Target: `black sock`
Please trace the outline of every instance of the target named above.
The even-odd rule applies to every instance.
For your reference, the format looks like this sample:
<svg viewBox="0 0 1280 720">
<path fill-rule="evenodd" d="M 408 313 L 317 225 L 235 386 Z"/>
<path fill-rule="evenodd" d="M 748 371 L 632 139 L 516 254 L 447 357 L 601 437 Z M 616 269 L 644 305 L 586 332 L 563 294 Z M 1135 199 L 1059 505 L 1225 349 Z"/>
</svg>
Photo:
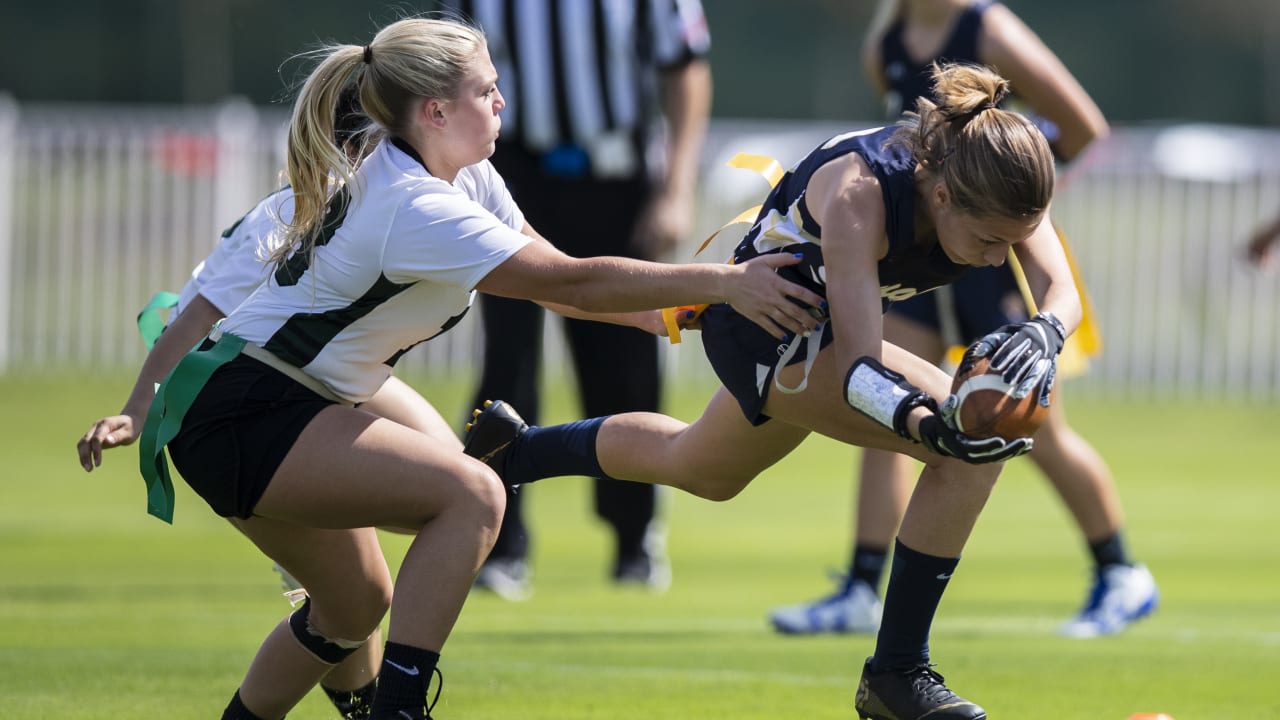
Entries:
<svg viewBox="0 0 1280 720">
<path fill-rule="evenodd" d="M 1126 550 L 1122 531 L 1118 530 L 1115 533 L 1097 542 L 1090 543 L 1090 550 L 1096 567 L 1099 571 L 1106 566 L 1119 564 L 1131 566 L 1133 563 Z"/>
<path fill-rule="evenodd" d="M 325 693 L 338 711 L 343 720 L 368 720 L 371 714 L 378 679 L 374 678 L 366 685 L 351 691 L 344 691 L 332 689 L 321 684 L 321 688 Z"/>
<path fill-rule="evenodd" d="M 531 426 L 509 449 L 504 468 L 504 480 L 508 485 L 522 484 L 549 477 L 568 476 L 582 476 L 598 478 L 607 478 L 599 464 L 596 451 L 596 439 L 601 425 L 608 418 L 600 417 L 560 425 L 541 427 Z"/>
<path fill-rule="evenodd" d="M 872 665 L 872 672 L 915 666 L 928 661 L 930 628 L 938 606 L 951 576 L 958 564 L 960 558 L 945 558 L 928 555 L 908 548 L 899 540 L 895 544 L 889 581 L 885 596 L 882 619 Z"/>
<path fill-rule="evenodd" d="M 250 711 L 244 704 L 240 696 L 239 690 L 237 690 L 222 716 L 222 720 L 264 720 Z"/>
<path fill-rule="evenodd" d="M 385 645 L 384 656 L 371 716 L 375 719 L 407 717 L 417 719 L 425 718 L 428 699 L 428 686 L 440 657 L 439 653 L 424 649 L 388 641 Z M 409 714 L 405 715 L 398 714 L 403 710 Z"/>
<path fill-rule="evenodd" d="M 870 586 L 874 592 L 878 592 L 889 552 L 888 547 L 880 547 L 857 543 L 854 548 L 849 571 L 850 580 L 863 582 Z"/>
</svg>

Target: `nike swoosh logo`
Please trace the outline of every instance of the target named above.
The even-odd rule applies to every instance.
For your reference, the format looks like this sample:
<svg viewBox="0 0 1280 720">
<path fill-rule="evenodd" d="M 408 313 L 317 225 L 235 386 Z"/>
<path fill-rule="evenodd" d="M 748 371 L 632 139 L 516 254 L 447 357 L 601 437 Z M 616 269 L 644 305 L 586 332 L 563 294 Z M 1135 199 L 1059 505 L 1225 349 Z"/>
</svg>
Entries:
<svg viewBox="0 0 1280 720">
<path fill-rule="evenodd" d="M 387 664 L 408 675 L 413 676 L 419 675 L 420 671 L 416 666 L 409 668 L 398 664 L 393 661 L 384 659 Z"/>
<path fill-rule="evenodd" d="M 935 577 L 939 580 L 947 580 L 952 577 L 952 573 L 945 573 L 943 574 L 939 574 Z"/>
</svg>

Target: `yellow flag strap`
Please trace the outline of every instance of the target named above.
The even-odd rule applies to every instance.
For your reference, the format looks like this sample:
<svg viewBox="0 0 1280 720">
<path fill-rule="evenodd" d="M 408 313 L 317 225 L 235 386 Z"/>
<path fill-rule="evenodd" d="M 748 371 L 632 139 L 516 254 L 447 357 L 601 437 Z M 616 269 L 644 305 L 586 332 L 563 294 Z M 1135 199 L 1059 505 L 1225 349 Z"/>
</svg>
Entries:
<svg viewBox="0 0 1280 720">
<path fill-rule="evenodd" d="M 763 177 L 769 184 L 770 189 L 776 186 L 786 172 L 775 159 L 765 156 L 739 152 L 725 164 L 729 167 L 754 171 Z M 687 313 L 693 312 L 693 318 L 698 317 L 708 306 L 704 304 L 682 306 L 666 308 L 661 311 L 670 344 L 678 344 L 682 341 L 679 322 Z M 757 205 L 740 213 L 708 236 L 694 253 L 694 258 L 702 253 L 717 236 L 726 229 L 736 224 L 752 222 L 763 206 Z M 732 257 L 728 262 L 732 263 Z"/>
<path fill-rule="evenodd" d="M 1055 225 L 1055 230 L 1068 262 L 1082 306 L 1082 319 L 1076 331 L 1066 341 L 1058 363 L 1058 377 L 1077 377 L 1087 372 L 1090 358 L 1098 356 L 1102 349 L 1102 337 L 1092 303 L 1065 233 Z M 1010 251 L 1008 261 L 1027 309 L 1031 315 L 1037 314 L 1038 309 L 1024 272 L 1014 253 Z M 966 348 L 962 346 L 951 346 L 947 352 L 947 361 L 958 365 Z"/>
</svg>

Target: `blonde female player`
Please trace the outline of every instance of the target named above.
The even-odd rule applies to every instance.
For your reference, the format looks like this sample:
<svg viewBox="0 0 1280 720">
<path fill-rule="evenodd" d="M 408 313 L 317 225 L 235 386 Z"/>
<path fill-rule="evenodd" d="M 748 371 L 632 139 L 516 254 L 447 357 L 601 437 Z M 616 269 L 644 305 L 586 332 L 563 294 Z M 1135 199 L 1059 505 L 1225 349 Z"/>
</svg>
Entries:
<svg viewBox="0 0 1280 720">
<path fill-rule="evenodd" d="M 863 57 L 867 78 L 884 99 L 892 118 L 932 91 L 929 67 L 934 60 L 989 65 L 1009 79 L 1017 100 L 1034 112 L 1032 119 L 1046 134 L 1059 161 L 1075 160 L 1108 132 L 1107 121 L 1087 93 L 1053 53 L 1005 6 L 985 0 L 882 0 L 877 20 L 865 40 Z M 1064 636 L 1084 638 L 1117 633 L 1154 609 L 1159 596 L 1151 572 L 1132 558 L 1126 546 L 1121 499 L 1108 465 L 1091 444 L 1068 424 L 1059 393 L 1029 455 L 1069 509 L 1093 561 L 1093 584 L 1081 609 L 1059 629 Z M 914 473 L 911 458 L 870 449 L 863 453 L 855 515 L 854 541 L 848 568 L 833 594 L 808 602 L 773 609 L 768 619 L 778 631 L 791 634 L 875 633 L 882 612 L 878 589 L 894 535 L 910 495 Z M 1024 321 L 1031 315 L 1013 270 L 1007 265 L 976 270 L 941 293 L 895 302 L 885 315 L 885 339 L 941 365 L 949 342 L 968 343 L 997 327 Z"/>
<path fill-rule="evenodd" d="M 268 196 L 225 231 L 212 253 L 193 270 L 192 276 L 179 293 L 164 331 L 157 337 L 143 337 L 152 346 L 121 413 L 97 420 L 76 444 L 80 463 L 87 472 L 101 465 L 103 450 L 134 444 L 141 432 L 143 421 L 154 397 L 154 390 L 182 356 L 208 333 L 210 328 L 251 294 L 266 278 L 269 266 L 265 261 L 293 214 L 293 192 L 286 187 Z M 376 685 L 376 674 L 381 662 L 380 630 L 375 628 L 370 641 L 333 668 L 319 684 L 344 719 L 357 720 L 368 717 Z M 437 410 L 411 387 L 393 376 L 388 378 L 370 400 L 360 405 L 361 409 L 425 434 L 443 445 L 461 449 L 461 443 Z M 353 87 L 345 92 L 335 117 L 337 145 L 357 154 L 361 145 L 360 132 L 367 121 L 360 112 Z M 277 563 L 287 589 L 295 591 L 302 589 L 284 566 Z"/>
<path fill-rule="evenodd" d="M 800 252 L 805 262 L 780 272 L 801 278 L 826 295 L 830 317 L 813 335 L 778 342 L 723 303 L 708 307 L 701 320 L 704 348 L 723 385 L 692 426 L 656 413 L 626 413 L 550 427 L 528 427 L 502 402 L 479 412 L 464 439 L 468 453 L 487 458 L 509 485 L 560 475 L 602 476 L 674 486 L 706 499 L 726 501 L 815 432 L 855 445 L 904 453 L 926 463 L 901 525 L 876 650 L 864 665 L 854 705 L 862 717 L 878 720 L 982 720 L 987 712 L 949 690 L 930 662 L 928 631 L 961 552 L 1005 460 L 1031 448 L 1030 439 L 970 439 L 952 428 L 946 409 L 951 378 L 932 363 L 883 340 L 882 304 L 949 284 L 972 267 L 1002 264 L 1012 248 L 1023 266 L 1042 312 L 1024 323 L 987 336 L 972 349 L 1047 404 L 1059 350 L 1082 316 L 1068 262 L 1047 216 L 1055 181 L 1052 155 L 1045 137 L 1022 116 L 997 108 L 1008 84 L 989 69 L 954 65 L 934 69 L 938 101 L 925 100 L 897 126 L 840 135 L 828 140 L 791 168 L 772 191 L 735 255 L 735 261 Z"/>
<path fill-rule="evenodd" d="M 288 171 L 295 209 L 270 277 L 175 367 L 157 393 L 140 440 L 144 475 L 158 500 L 169 498 L 165 447 L 183 478 L 218 514 L 227 517 L 268 556 L 280 561 L 308 588 L 309 600 L 268 635 L 223 718 L 281 718 L 328 670 L 367 642 L 389 607 L 393 608 L 371 717 L 375 720 L 426 718 L 435 702 L 427 693 L 443 647 L 497 530 L 506 493 L 492 470 L 447 444 L 355 407 L 378 393 L 401 354 L 460 322 L 477 291 L 544 302 L 572 314 L 656 329 L 662 321 L 654 309 L 669 304 L 726 301 L 776 336 L 810 331 L 817 324 L 803 306 L 820 304 L 821 296 L 780 277 L 774 269 L 797 262 L 790 256 L 739 265 L 666 265 L 606 257 L 579 260 L 561 254 L 529 227 L 487 159 L 494 150 L 503 102 L 482 33 L 460 22 L 409 18 L 386 26 L 365 46 L 339 45 L 327 47 L 299 93 L 289 131 Z M 358 83 L 361 106 L 386 137 L 355 165 L 332 145 L 333 114 L 342 86 Z M 401 527 L 416 532 L 393 587 L 374 527 Z M 173 508 L 162 501 L 151 512 L 167 516 Z"/>
</svg>

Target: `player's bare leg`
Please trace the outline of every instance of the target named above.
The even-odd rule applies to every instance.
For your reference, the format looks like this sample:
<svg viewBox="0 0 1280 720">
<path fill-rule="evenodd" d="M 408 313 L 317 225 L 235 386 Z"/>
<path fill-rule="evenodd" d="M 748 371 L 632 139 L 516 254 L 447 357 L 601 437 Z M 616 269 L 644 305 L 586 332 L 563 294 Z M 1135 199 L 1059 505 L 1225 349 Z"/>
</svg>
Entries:
<svg viewBox="0 0 1280 720">
<path fill-rule="evenodd" d="M 506 496 L 492 471 L 448 446 L 396 423 L 348 408 L 332 407 L 318 414 L 297 440 L 255 509 L 256 514 L 278 523 L 312 527 L 354 528 L 337 531 L 353 548 L 333 561 L 313 560 L 302 542 L 257 528 L 252 520 L 243 526 L 246 533 L 281 564 L 297 572 L 314 599 L 308 620 L 321 639 L 304 648 L 296 627 L 283 626 L 267 638 L 243 686 L 245 704 L 260 717 L 278 717 L 329 669 L 341 650 L 368 637 L 380 620 L 390 597 L 375 578 L 354 571 L 361 563 L 338 559 L 378 552 L 373 526 L 418 528 L 395 584 L 396 603 L 383 662 L 375 710 L 397 695 L 421 718 L 434 664 L 465 600 L 476 569 L 491 547 Z M 388 677 L 388 666 L 409 668 L 412 675 Z M 345 597 L 367 598 L 354 608 L 342 604 Z M 310 661 L 298 658 L 299 651 L 317 656 Z M 342 588 L 341 593 L 321 593 L 324 587 Z M 283 680 L 271 679 L 285 672 L 293 674 Z"/>
<path fill-rule="evenodd" d="M 895 569 L 886 597 L 886 612 L 874 654 L 865 668 L 857 705 L 864 716 L 889 720 L 928 714 L 941 720 L 978 720 L 987 716 L 981 708 L 952 694 L 929 667 L 928 638 L 933 616 L 962 549 L 999 474 L 1000 464 L 973 465 L 929 453 L 922 445 L 900 437 L 848 405 L 844 385 L 845 368 L 836 368 L 833 350 L 820 353 L 809 376 L 807 390 L 794 394 L 770 392 L 763 411 L 775 420 L 752 427 L 727 391 L 718 391 L 700 418 L 691 425 L 653 413 L 630 413 L 511 433 L 495 464 L 505 473 L 504 481 L 517 483 L 562 475 L 607 475 L 614 478 L 670 485 L 707 499 L 726 500 L 738 494 L 757 474 L 790 452 L 811 431 L 848 443 L 908 454 L 927 463 L 906 512 L 895 553 Z M 903 373 L 910 381 L 934 397 L 947 397 L 952 378 L 930 363 L 885 342 L 883 349 L 884 364 Z M 499 415 L 491 410 L 478 416 L 470 438 L 501 426 L 483 421 Z M 782 383 L 797 387 L 803 366 L 784 368 Z M 469 442 L 469 452 L 482 451 Z"/>
<path fill-rule="evenodd" d="M 1035 445 L 1029 456 L 1050 481 L 1070 511 L 1086 539 L 1093 542 L 1103 539 L 1119 530 L 1123 523 L 1123 515 L 1115 484 L 1105 461 L 1092 446 L 1067 423 L 1060 394 L 1055 392 L 1048 419 L 1035 436 Z"/>
<path fill-rule="evenodd" d="M 1117 488 L 1105 461 L 1088 441 L 1067 424 L 1060 396 L 1055 393 L 1048 420 L 1036 435 L 1031 458 L 1049 479 L 1071 512 L 1087 542 L 1094 560 L 1093 581 L 1082 607 L 1073 617 L 1059 627 L 1059 633 L 1069 637 L 1088 638 L 1119 633 L 1129 625 L 1154 611 L 1160 599 L 1157 584 L 1149 569 L 1131 559 L 1125 546 L 1123 534 L 1123 515 Z"/>
<path fill-rule="evenodd" d="M 775 607 L 769 613 L 770 622 L 778 631 L 789 634 L 859 633 L 874 634 L 879 628 L 883 608 L 879 594 L 885 568 L 920 468 L 918 462 L 908 456 L 877 449 L 863 448 L 858 464 L 857 487 L 852 515 L 849 563 L 846 572 L 836 577 L 838 584 L 830 594 L 801 603 Z M 899 347 L 921 358 L 941 357 L 944 345 L 941 336 L 931 328 L 894 314 L 888 314 L 883 318 L 885 338 Z"/>
</svg>

